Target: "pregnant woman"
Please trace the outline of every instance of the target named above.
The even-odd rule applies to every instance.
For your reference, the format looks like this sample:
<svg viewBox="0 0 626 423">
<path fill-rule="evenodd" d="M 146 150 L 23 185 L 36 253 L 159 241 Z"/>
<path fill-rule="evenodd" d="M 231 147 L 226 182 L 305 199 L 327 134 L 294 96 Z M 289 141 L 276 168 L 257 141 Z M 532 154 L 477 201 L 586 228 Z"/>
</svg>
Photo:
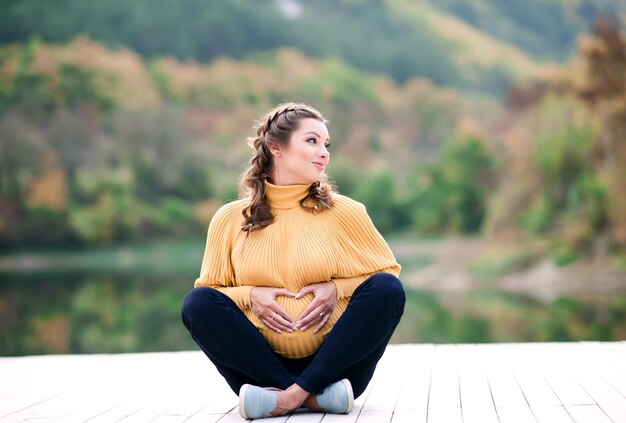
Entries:
<svg viewBox="0 0 626 423">
<path fill-rule="evenodd" d="M 249 166 L 241 178 L 241 198 L 221 207 L 210 222 L 200 275 L 183 302 L 182 319 L 192 337 L 239 397 L 239 412 L 246 419 L 283 415 L 302 407 L 314 412 L 349 413 L 356 398 L 364 392 L 403 312 L 406 295 L 398 278 L 400 268 L 387 244 L 374 226 L 363 205 L 334 191 L 324 173 L 330 158 L 330 138 L 324 117 L 310 105 L 290 103 L 276 106 L 256 123 L 256 136 L 247 140 L 253 151 Z"/>
</svg>

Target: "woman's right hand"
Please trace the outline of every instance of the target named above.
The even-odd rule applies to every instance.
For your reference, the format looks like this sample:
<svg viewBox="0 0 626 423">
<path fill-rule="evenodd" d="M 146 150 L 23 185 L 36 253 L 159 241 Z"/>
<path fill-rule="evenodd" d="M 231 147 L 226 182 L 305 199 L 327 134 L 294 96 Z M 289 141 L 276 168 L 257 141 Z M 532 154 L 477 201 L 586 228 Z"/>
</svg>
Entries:
<svg viewBox="0 0 626 423">
<path fill-rule="evenodd" d="M 284 288 L 260 287 L 255 287 L 251 290 L 250 299 L 252 312 L 270 329 L 280 333 L 284 330 L 288 332 L 292 332 L 296 329 L 295 322 L 288 312 L 281 307 L 275 300 L 277 296 L 284 296 L 295 297 L 295 294 Z"/>
</svg>

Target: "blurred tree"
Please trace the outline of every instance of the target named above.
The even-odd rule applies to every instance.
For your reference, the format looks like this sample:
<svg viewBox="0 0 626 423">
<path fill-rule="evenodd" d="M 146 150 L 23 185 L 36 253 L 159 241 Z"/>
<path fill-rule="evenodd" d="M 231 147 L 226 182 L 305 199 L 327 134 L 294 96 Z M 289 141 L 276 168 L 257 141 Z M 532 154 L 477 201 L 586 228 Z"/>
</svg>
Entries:
<svg viewBox="0 0 626 423">
<path fill-rule="evenodd" d="M 495 159 L 480 139 L 467 135 L 465 138 L 449 143 L 442 152 L 440 160 L 435 164 L 418 166 L 412 202 L 413 206 L 413 223 L 418 230 L 429 232 L 453 231 L 464 233 L 475 233 L 481 230 L 487 211 L 487 200 L 489 192 L 495 186 L 494 175 Z"/>
<path fill-rule="evenodd" d="M 614 19 L 599 19 L 593 30 L 592 36 L 583 38 L 580 44 L 580 52 L 585 65 L 585 70 L 582 80 L 577 88 L 577 93 L 589 106 L 592 111 L 600 115 L 603 122 L 601 134 L 596 143 L 594 152 L 597 159 L 601 177 L 607 180 L 609 191 L 610 232 L 612 241 L 621 248 L 626 248 L 626 175 L 626 37 Z"/>
<path fill-rule="evenodd" d="M 388 232 L 394 230 L 400 230 L 406 227 L 408 223 L 408 219 L 403 217 L 403 210 L 396 196 L 394 177 L 389 169 L 385 168 L 378 171 L 372 175 L 364 178 L 356 185 L 353 195 L 355 199 L 364 203 L 367 208 L 368 213 L 377 227 L 382 232 Z"/>
<path fill-rule="evenodd" d="M 54 108 L 55 102 L 53 95 L 48 87 L 47 78 L 43 75 L 32 70 L 34 59 L 39 51 L 41 43 L 39 39 L 35 37 L 29 40 L 22 48 L 17 49 L 11 49 L 8 53 L 9 59 L 13 54 L 17 60 L 15 73 L 4 73 L 4 77 L 0 79 L 0 113 L 10 108 L 20 108 L 30 113 L 35 117 L 43 111 L 49 111 Z"/>
</svg>

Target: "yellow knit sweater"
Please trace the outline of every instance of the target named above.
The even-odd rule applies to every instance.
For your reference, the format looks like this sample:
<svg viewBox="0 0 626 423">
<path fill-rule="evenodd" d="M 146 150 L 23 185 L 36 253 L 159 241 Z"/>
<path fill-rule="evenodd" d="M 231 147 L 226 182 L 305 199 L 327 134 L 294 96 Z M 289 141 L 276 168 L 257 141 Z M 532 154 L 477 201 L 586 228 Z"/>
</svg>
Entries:
<svg viewBox="0 0 626 423">
<path fill-rule="evenodd" d="M 248 202 L 244 199 L 228 203 L 218 210 L 209 226 L 206 247 L 199 277 L 195 282 L 195 287 L 210 286 L 229 296 L 260 331 L 275 352 L 285 357 L 300 358 L 311 355 L 319 349 L 325 338 L 346 308 L 355 289 L 372 274 L 383 272 L 399 275 L 400 267 L 390 249 L 371 221 L 363 205 L 345 196 L 333 193 L 334 205 L 330 210 L 313 213 L 304 210 L 298 202 L 308 194 L 308 185 L 278 186 L 266 183 L 268 201 L 275 215 L 274 223 L 264 228 L 247 233 L 241 230 L 243 219 L 241 211 Z M 295 294 L 306 285 L 333 280 L 337 288 L 338 303 L 327 324 L 318 333 L 313 333 L 314 326 L 304 331 L 276 333 L 265 326 L 251 310 L 250 295 L 252 288 L 261 286 L 286 288 Z M 312 293 L 299 299 L 283 296 L 276 297 L 277 302 L 296 319 L 313 298 Z"/>
</svg>

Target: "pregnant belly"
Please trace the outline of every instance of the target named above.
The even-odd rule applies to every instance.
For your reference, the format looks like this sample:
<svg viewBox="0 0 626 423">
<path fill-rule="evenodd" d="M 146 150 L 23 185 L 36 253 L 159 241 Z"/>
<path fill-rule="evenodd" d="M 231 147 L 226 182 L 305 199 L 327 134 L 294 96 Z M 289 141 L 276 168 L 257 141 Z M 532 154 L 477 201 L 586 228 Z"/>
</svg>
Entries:
<svg viewBox="0 0 626 423">
<path fill-rule="evenodd" d="M 275 353 L 288 358 L 301 358 L 309 356 L 315 353 L 320 348 L 326 337 L 345 310 L 348 303 L 348 299 L 342 297 L 338 302 L 331 316 L 325 326 L 316 333 L 312 333 L 318 324 L 314 324 L 309 328 L 303 331 L 297 330 L 291 333 L 284 331 L 278 333 L 265 326 L 251 310 L 247 310 L 244 312 L 253 325 L 257 328 Z M 281 296 L 276 299 L 279 305 L 282 307 L 296 320 L 313 299 L 313 295 L 308 295 L 302 298 L 297 299 Z"/>
</svg>

